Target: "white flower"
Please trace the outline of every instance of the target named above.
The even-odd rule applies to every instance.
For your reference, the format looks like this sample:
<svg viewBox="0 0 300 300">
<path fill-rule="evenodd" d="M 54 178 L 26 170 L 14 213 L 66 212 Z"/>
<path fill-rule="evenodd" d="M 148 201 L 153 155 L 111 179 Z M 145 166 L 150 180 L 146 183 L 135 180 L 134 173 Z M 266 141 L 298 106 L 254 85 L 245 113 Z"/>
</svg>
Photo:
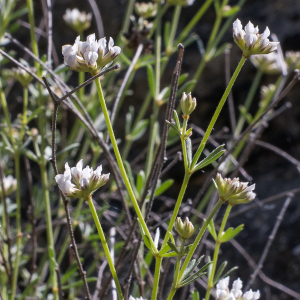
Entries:
<svg viewBox="0 0 300 300">
<path fill-rule="evenodd" d="M 92 14 L 90 13 L 86 14 L 86 12 L 81 12 L 76 8 L 72 9 L 74 10 L 67 9 L 65 14 L 63 17 L 68 26 L 69 26 L 76 31 L 76 32 L 81 33 L 85 30 L 89 28 L 91 23 Z"/>
<path fill-rule="evenodd" d="M 65 170 L 64 174 L 55 175 L 55 179 L 60 189 L 66 196 L 76 198 L 87 198 L 107 182 L 109 178 L 109 174 L 101 174 L 102 170 L 102 165 L 98 166 L 95 171 L 88 166 L 83 169 L 83 164 L 81 159 L 75 167 L 70 168 L 67 162 L 65 165 Z M 72 178 L 75 184 L 74 185 L 71 181 Z"/>
<path fill-rule="evenodd" d="M 245 30 L 243 30 L 241 22 L 238 18 L 233 24 L 233 34 L 234 40 L 243 52 L 243 55 L 248 59 L 251 55 L 260 54 L 267 54 L 275 51 L 279 42 L 270 42 L 268 38 L 270 34 L 270 31 L 267 26 L 265 30 L 261 35 L 259 32 L 258 26 L 256 27 L 249 21 L 247 25 L 245 26 Z"/>
<path fill-rule="evenodd" d="M 121 48 L 117 46 L 114 46 L 114 42 L 111 37 L 108 44 L 108 49 L 106 49 L 106 38 L 102 38 L 98 42 L 95 37 L 95 34 L 90 34 L 85 42 L 80 42 L 80 36 L 77 37 L 73 46 L 71 45 L 64 45 L 62 48 L 62 53 L 64 57 L 64 62 L 68 67 L 74 71 L 81 72 L 89 72 L 92 74 L 96 74 L 101 68 L 110 63 L 120 54 Z"/>
<path fill-rule="evenodd" d="M 233 288 L 229 291 L 228 287 L 229 283 L 229 276 L 219 281 L 216 287 L 217 288 L 216 293 L 216 299 L 219 300 L 256 300 L 260 298 L 260 294 L 259 290 L 255 292 L 254 293 L 251 289 L 248 291 L 243 295 L 242 290 L 241 290 L 243 285 L 242 281 L 239 278 L 233 282 L 232 287 Z"/>
<path fill-rule="evenodd" d="M 17 185 L 17 181 L 12 175 L 8 175 L 8 176 L 3 178 L 3 183 L 5 194 L 5 196 L 7 196 L 14 192 L 16 189 Z M 2 184 L 0 184 L 0 193 L 1 197 L 3 197 L 2 186 Z"/>
<path fill-rule="evenodd" d="M 152 2 L 147 3 L 141 2 L 143 3 L 135 3 L 135 11 L 140 17 L 145 18 L 145 19 L 150 18 L 156 15 L 157 11 L 157 4 L 155 3 L 150 3 Z"/>
<path fill-rule="evenodd" d="M 129 300 L 146 300 L 142 298 L 143 297 L 135 298 L 134 297 L 130 295 Z"/>
<path fill-rule="evenodd" d="M 293 66 L 294 69 L 299 69 L 300 67 L 300 52 L 288 51 L 285 54 L 285 60 L 288 66 L 289 67 Z"/>
<path fill-rule="evenodd" d="M 252 55 L 250 59 L 254 66 L 257 68 L 262 72 L 266 74 L 277 74 L 281 73 L 282 68 L 281 67 L 279 56 L 277 52 L 273 52 L 268 54 Z"/>
<path fill-rule="evenodd" d="M 252 192 L 255 188 L 255 184 L 248 186 L 248 182 L 240 182 L 238 177 L 231 180 L 230 178 L 225 178 L 223 179 L 221 175 L 218 173 L 216 177 L 216 180 L 213 180 L 215 186 L 218 191 L 220 200 L 224 202 L 228 201 L 229 204 L 233 205 L 246 203 L 250 202 L 255 199 L 256 194 Z"/>
</svg>

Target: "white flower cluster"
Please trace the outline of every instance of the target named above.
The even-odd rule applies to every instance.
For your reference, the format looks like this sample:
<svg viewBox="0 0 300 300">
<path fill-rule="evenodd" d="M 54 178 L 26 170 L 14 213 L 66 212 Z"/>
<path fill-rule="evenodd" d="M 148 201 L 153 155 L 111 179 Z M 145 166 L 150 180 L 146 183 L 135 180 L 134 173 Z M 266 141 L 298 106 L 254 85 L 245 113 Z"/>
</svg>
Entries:
<svg viewBox="0 0 300 300">
<path fill-rule="evenodd" d="M 250 59 L 254 66 L 260 70 L 265 74 L 277 74 L 281 73 L 281 69 L 282 70 L 280 61 L 278 53 L 274 52 L 268 54 L 254 55 L 251 56 Z"/>
<path fill-rule="evenodd" d="M 256 300 L 260 298 L 260 293 L 258 289 L 255 293 L 251 289 L 243 294 L 242 289 L 243 284 L 241 280 L 239 278 L 233 282 L 232 287 L 232 288 L 229 292 L 229 276 L 219 281 L 217 285 L 216 296 L 217 300 Z"/>
<path fill-rule="evenodd" d="M 216 180 L 213 180 L 214 183 L 216 188 L 217 189 L 219 194 L 219 198 L 224 202 L 228 201 L 229 204 L 233 205 L 246 203 L 250 202 L 255 199 L 256 194 L 252 191 L 255 189 L 255 184 L 248 186 L 249 182 L 241 182 L 240 183 L 239 178 L 229 179 L 231 178 L 222 178 L 221 174 L 217 173 Z"/>
<path fill-rule="evenodd" d="M 89 28 L 91 23 L 92 15 L 91 13 L 81 12 L 76 8 L 72 9 L 74 10 L 68 9 L 67 9 L 65 14 L 63 17 L 68 26 L 69 26 L 77 32 L 80 33 Z"/>
<path fill-rule="evenodd" d="M 90 34 L 85 42 L 80 41 L 80 35 L 76 39 L 74 45 L 66 45 L 62 46 L 62 53 L 64 57 L 64 63 L 71 69 L 78 72 L 89 72 L 94 75 L 98 73 L 99 69 L 112 62 L 121 52 L 121 48 L 117 46 L 114 46 L 114 41 L 110 37 L 107 48 L 107 42 L 105 37 L 97 41 L 94 34 Z"/>
<path fill-rule="evenodd" d="M 141 297 L 139 298 L 134 298 L 134 297 L 130 295 L 129 300 L 146 300 Z"/>
<path fill-rule="evenodd" d="M 3 178 L 3 184 L 5 192 L 5 196 L 7 196 L 15 191 L 17 186 L 17 181 L 12 175 L 8 175 L 8 176 Z M 0 184 L 0 196 L 3 197 L 2 186 L 2 184 Z"/>
<path fill-rule="evenodd" d="M 83 163 L 81 159 L 75 167 L 70 168 L 67 162 L 65 165 L 65 170 L 64 174 L 59 174 L 55 176 L 55 179 L 58 184 L 59 188 L 63 193 L 66 196 L 74 198 L 87 198 L 91 196 L 94 191 L 95 191 L 105 184 L 109 179 L 109 173 L 101 175 L 102 169 L 102 165 L 98 166 L 95 171 L 87 165 L 83 170 Z M 72 178 L 75 184 L 74 185 L 71 181 Z"/>
<path fill-rule="evenodd" d="M 267 26 L 265 30 L 261 35 L 259 32 L 258 26 L 256 27 L 249 21 L 247 25 L 245 26 L 244 31 L 241 22 L 238 18 L 233 24 L 233 34 L 234 40 L 243 52 L 243 55 L 248 59 L 251 55 L 260 54 L 267 54 L 275 51 L 279 42 L 270 42 L 268 38 L 270 34 L 270 30 Z"/>
</svg>

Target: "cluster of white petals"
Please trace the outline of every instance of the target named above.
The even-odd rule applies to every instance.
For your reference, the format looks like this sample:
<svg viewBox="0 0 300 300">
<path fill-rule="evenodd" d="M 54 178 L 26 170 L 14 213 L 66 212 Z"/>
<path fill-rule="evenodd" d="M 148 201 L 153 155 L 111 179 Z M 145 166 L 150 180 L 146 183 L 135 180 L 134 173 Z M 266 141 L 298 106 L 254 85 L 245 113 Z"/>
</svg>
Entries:
<svg viewBox="0 0 300 300">
<path fill-rule="evenodd" d="M 146 300 L 142 298 L 143 297 L 135 298 L 134 297 L 130 295 L 129 300 Z"/>
<path fill-rule="evenodd" d="M 7 196 L 16 190 L 17 185 L 17 181 L 12 175 L 8 175 L 8 176 L 3 178 L 3 183 L 5 194 L 5 196 Z M 3 197 L 2 184 L 0 184 L 0 193 L 1 197 Z"/>
<path fill-rule="evenodd" d="M 91 23 L 92 15 L 91 13 L 81 12 L 76 8 L 72 9 L 74 10 L 68 9 L 67 9 L 65 14 L 63 17 L 66 23 L 73 29 L 79 33 L 80 33 L 89 28 Z"/>
<path fill-rule="evenodd" d="M 150 3 L 152 2 L 147 3 L 141 2 L 143 3 L 135 3 L 135 12 L 141 17 L 146 19 L 147 18 L 153 17 L 156 15 L 157 11 L 157 4 L 155 3 Z"/>
<path fill-rule="evenodd" d="M 78 72 L 90 72 L 91 74 L 95 74 L 102 68 L 113 61 L 121 52 L 121 48 L 117 46 L 114 46 L 114 42 L 112 38 L 109 39 L 108 45 L 105 37 L 97 41 L 94 34 L 90 34 L 85 42 L 80 41 L 80 35 L 76 39 L 74 45 L 64 45 L 62 48 L 62 53 L 64 57 L 64 63 L 71 69 Z"/>
<path fill-rule="evenodd" d="M 281 73 L 282 70 L 280 61 L 279 56 L 277 52 L 273 52 L 269 54 L 252 55 L 250 58 L 251 61 L 255 67 L 265 74 L 277 74 Z"/>
<path fill-rule="evenodd" d="M 243 294 L 242 289 L 243 284 L 241 280 L 239 278 L 233 282 L 231 291 L 228 287 L 229 285 L 229 276 L 219 281 L 216 287 L 216 296 L 217 300 L 256 300 L 260 298 L 260 294 L 259 290 L 255 292 L 253 292 L 250 288 L 250 290 Z"/>
<path fill-rule="evenodd" d="M 95 171 L 87 165 L 83 170 L 83 163 L 81 159 L 75 167 L 70 168 L 67 162 L 65 165 L 65 170 L 64 174 L 59 174 L 55 176 L 55 179 L 58 184 L 59 188 L 63 193 L 66 196 L 74 198 L 86 198 L 90 197 L 93 193 L 95 191 L 105 184 L 109 179 L 109 173 L 101 175 L 102 169 L 101 165 L 97 167 Z M 72 179 L 74 183 L 70 180 Z"/>
<path fill-rule="evenodd" d="M 233 24 L 233 34 L 234 40 L 243 52 L 243 55 L 247 58 L 252 55 L 259 54 L 267 54 L 275 51 L 279 42 L 270 42 L 268 38 L 270 34 L 270 30 L 267 26 L 265 30 L 261 35 L 259 32 L 258 26 L 254 27 L 254 25 L 249 21 L 247 25 L 245 26 L 244 31 L 240 20 L 238 18 Z"/>
<path fill-rule="evenodd" d="M 221 174 L 218 173 L 215 180 L 212 181 L 214 182 L 216 189 L 217 189 L 219 194 L 219 198 L 224 202 L 228 201 L 229 204 L 233 205 L 246 203 L 250 202 L 255 199 L 256 194 L 252 191 L 255 189 L 255 184 L 248 186 L 249 182 L 241 182 L 240 183 L 239 178 L 229 179 L 231 178 L 222 178 Z"/>
</svg>

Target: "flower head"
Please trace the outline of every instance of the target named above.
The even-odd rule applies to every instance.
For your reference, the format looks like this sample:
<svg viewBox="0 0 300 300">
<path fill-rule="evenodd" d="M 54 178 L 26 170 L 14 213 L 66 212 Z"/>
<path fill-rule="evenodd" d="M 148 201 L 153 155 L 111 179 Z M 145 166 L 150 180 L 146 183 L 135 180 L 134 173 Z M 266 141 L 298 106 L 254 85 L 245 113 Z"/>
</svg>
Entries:
<svg viewBox="0 0 300 300">
<path fill-rule="evenodd" d="M 195 109 L 197 104 L 195 96 L 193 99 L 191 94 L 190 92 L 187 96 L 185 92 L 182 94 L 181 103 L 180 101 L 182 111 L 183 113 L 183 118 L 189 118 L 189 116 Z"/>
<path fill-rule="evenodd" d="M 263 73 L 268 74 L 280 74 L 281 72 L 281 66 L 278 53 L 274 52 L 268 54 L 252 55 L 250 59 L 254 66 L 258 69 Z"/>
<path fill-rule="evenodd" d="M 183 220 L 179 217 L 177 217 L 175 224 L 175 228 L 178 233 L 181 237 L 183 239 L 187 239 L 192 236 L 194 232 L 194 228 L 193 224 L 189 221 L 188 217 L 186 217 L 184 222 L 181 221 Z"/>
<path fill-rule="evenodd" d="M 17 185 L 17 181 L 12 175 L 8 175 L 8 176 L 3 178 L 3 183 L 5 195 L 6 196 L 10 195 L 12 193 L 16 190 Z M 3 197 L 2 184 L 0 184 L 0 196 Z"/>
<path fill-rule="evenodd" d="M 253 191 L 255 187 L 255 184 L 248 186 L 248 182 L 241 182 L 240 183 L 239 178 L 229 179 L 231 178 L 225 178 L 223 179 L 221 175 L 218 173 L 216 177 L 216 180 L 213 180 L 215 186 L 218 191 L 220 200 L 221 200 L 225 203 L 227 200 L 229 204 L 234 205 L 239 204 L 248 203 L 255 199 L 256 194 Z"/>
<path fill-rule="evenodd" d="M 300 54 L 299 50 L 298 52 L 291 51 L 287 51 L 285 54 L 285 60 L 288 66 L 289 67 L 293 66 L 294 69 L 300 69 Z"/>
<path fill-rule="evenodd" d="M 268 38 L 270 34 L 270 30 L 267 26 L 265 30 L 261 35 L 259 32 L 258 26 L 256 27 L 249 21 L 247 25 L 245 26 L 244 31 L 241 22 L 238 18 L 233 24 L 233 37 L 235 42 L 240 48 L 243 52 L 243 55 L 248 59 L 251 55 L 260 54 L 267 54 L 275 51 L 279 42 L 270 42 Z"/>
<path fill-rule="evenodd" d="M 141 17 L 145 19 L 150 18 L 156 15 L 157 11 L 157 4 L 155 3 L 150 3 L 152 2 L 147 3 L 141 2 L 143 3 L 135 3 L 135 12 Z"/>
<path fill-rule="evenodd" d="M 80 42 L 80 35 L 76 39 L 74 45 L 64 45 L 62 48 L 62 53 L 64 57 L 64 62 L 68 67 L 74 71 L 81 72 L 89 72 L 92 74 L 97 74 L 99 70 L 105 66 L 113 61 L 121 52 L 121 48 L 117 46 L 114 46 L 114 41 L 110 37 L 107 48 L 107 42 L 105 37 L 97 41 L 94 34 L 90 34 L 85 42 Z"/>
<path fill-rule="evenodd" d="M 243 293 L 241 289 L 242 289 L 243 284 L 242 282 L 239 278 L 233 282 L 231 291 L 228 287 L 229 285 L 229 276 L 225 278 L 221 280 L 220 280 L 216 286 L 216 299 L 219 300 L 255 300 L 259 299 L 260 295 L 260 294 L 259 290 L 255 292 L 254 293 L 251 289 L 244 294 Z"/>
<path fill-rule="evenodd" d="M 98 189 L 104 185 L 108 180 L 110 174 L 101 174 L 102 170 L 102 165 L 98 166 L 95 171 L 87 165 L 83 170 L 83 163 L 81 159 L 75 167 L 70 168 L 67 162 L 65 165 L 65 170 L 64 174 L 59 174 L 54 177 L 61 191 L 67 196 L 73 198 L 87 198 L 91 195 Z M 74 183 L 71 182 L 71 178 L 72 179 Z"/>
<path fill-rule="evenodd" d="M 65 14 L 63 17 L 68 26 L 75 30 L 76 32 L 80 34 L 81 33 L 85 30 L 89 28 L 91 24 L 92 15 L 91 13 L 81 12 L 76 8 L 72 9 L 74 10 L 68 9 L 67 9 Z"/>
</svg>

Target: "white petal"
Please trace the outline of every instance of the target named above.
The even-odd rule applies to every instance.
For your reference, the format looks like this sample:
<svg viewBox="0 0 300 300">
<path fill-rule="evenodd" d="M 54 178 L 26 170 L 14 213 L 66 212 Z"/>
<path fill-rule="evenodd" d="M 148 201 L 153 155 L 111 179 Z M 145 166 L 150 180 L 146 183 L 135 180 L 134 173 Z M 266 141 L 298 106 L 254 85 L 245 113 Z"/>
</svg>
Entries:
<svg viewBox="0 0 300 300">
<path fill-rule="evenodd" d="M 249 21 L 247 25 L 245 26 L 245 30 L 246 34 L 254 34 L 255 32 L 254 25 Z"/>
<path fill-rule="evenodd" d="M 76 168 L 80 171 L 82 171 L 83 163 L 83 159 L 82 159 L 76 164 Z"/>
<path fill-rule="evenodd" d="M 263 33 L 263 38 L 268 38 L 270 34 L 270 31 L 268 27 L 266 27 L 265 31 Z"/>
</svg>

